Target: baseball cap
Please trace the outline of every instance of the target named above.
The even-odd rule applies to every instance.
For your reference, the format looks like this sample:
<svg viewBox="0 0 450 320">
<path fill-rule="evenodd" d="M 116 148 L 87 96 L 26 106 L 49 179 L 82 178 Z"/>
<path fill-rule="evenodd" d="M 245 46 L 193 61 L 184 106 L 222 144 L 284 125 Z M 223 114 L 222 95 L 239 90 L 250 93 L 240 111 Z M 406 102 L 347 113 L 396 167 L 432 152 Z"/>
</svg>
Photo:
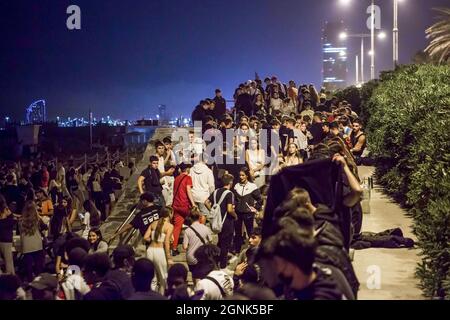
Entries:
<svg viewBox="0 0 450 320">
<path fill-rule="evenodd" d="M 42 273 L 33 280 L 29 285 L 31 287 L 38 290 L 46 290 L 44 289 L 52 290 L 56 289 L 58 285 L 58 281 L 56 277 L 48 273 Z"/>
</svg>

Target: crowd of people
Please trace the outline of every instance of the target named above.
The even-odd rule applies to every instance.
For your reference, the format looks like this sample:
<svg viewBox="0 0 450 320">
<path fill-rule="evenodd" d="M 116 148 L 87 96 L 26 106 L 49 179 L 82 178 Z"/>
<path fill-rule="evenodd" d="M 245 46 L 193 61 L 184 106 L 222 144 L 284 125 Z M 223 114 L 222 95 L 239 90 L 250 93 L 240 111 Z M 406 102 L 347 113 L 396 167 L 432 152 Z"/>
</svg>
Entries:
<svg viewBox="0 0 450 320">
<path fill-rule="evenodd" d="M 145 257 L 136 258 L 136 248 L 121 244 L 111 252 L 97 227 L 108 214 L 108 191 L 115 189 L 104 186 L 105 174 L 102 169 L 90 169 L 84 174 L 75 173 L 74 181 L 85 182 L 83 188 L 72 189 L 67 176 L 63 187 L 58 168 L 54 180 L 61 188 L 51 192 L 49 175 L 39 166 L 31 166 L 31 173 L 40 172 L 40 178 L 29 181 L 8 171 L 7 182 L 0 198 L 0 245 L 9 276 L 1 276 L 0 281 L 9 283 L 10 290 L 2 295 L 17 298 L 17 288 L 30 288 L 33 299 L 136 300 L 170 299 L 174 300 L 267 299 L 309 300 L 324 299 L 356 299 L 359 285 L 352 267 L 338 212 L 320 203 L 313 203 L 310 190 L 296 187 L 283 196 L 284 200 L 273 212 L 272 232 L 263 238 L 263 224 L 271 177 L 289 167 L 294 167 L 320 159 L 328 159 L 340 168 L 346 191 L 338 201 L 348 209 L 359 205 L 362 193 L 357 168 L 365 155 L 366 139 L 362 124 L 348 102 L 339 100 L 324 90 L 318 91 L 311 85 L 298 86 L 291 80 L 287 86 L 274 77 L 265 79 L 264 84 L 258 79 L 241 84 L 234 93 L 235 106 L 229 111 L 219 88 L 214 99 L 203 99 L 192 114 L 192 120 L 202 125 L 202 133 L 208 133 L 217 139 L 233 132 L 232 142 L 223 140 L 220 149 L 209 156 L 205 151 L 211 142 L 191 131 L 187 141 L 174 141 L 169 137 L 155 143 L 155 154 L 150 157 L 148 167 L 139 175 L 137 187 L 141 195 L 137 211 L 132 220 L 112 236 L 108 242 L 133 229 L 138 230 L 146 246 Z M 23 279 L 28 286 L 20 285 L 9 253 L 14 222 L 18 224 L 22 242 L 30 247 L 23 253 L 29 261 L 26 265 L 40 265 L 25 271 Z M 55 252 L 55 272 L 43 273 L 45 229 L 39 225 L 49 225 L 49 236 L 56 243 L 61 239 L 59 248 Z M 84 209 L 76 208 L 74 215 L 83 212 L 86 227 L 80 236 L 70 230 L 73 202 L 84 203 Z M 8 186 L 15 183 L 18 191 L 26 181 L 28 188 L 24 198 L 12 198 Z M 353 235 L 360 233 L 362 214 L 352 217 Z M 68 207 L 70 212 L 59 219 L 51 203 L 61 208 Z M 108 176 L 119 184 L 120 179 L 112 169 Z M 264 130 L 269 138 L 266 145 L 261 144 Z M 181 257 L 187 263 L 173 263 Z M 84 191 L 85 203 L 79 198 Z"/>
</svg>

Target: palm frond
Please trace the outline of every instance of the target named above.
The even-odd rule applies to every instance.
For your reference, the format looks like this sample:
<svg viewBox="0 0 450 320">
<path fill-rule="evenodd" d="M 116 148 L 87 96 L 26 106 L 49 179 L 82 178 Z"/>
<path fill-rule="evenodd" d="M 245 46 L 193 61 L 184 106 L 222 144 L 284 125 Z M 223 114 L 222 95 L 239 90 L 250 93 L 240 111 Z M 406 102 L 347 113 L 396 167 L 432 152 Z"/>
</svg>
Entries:
<svg viewBox="0 0 450 320">
<path fill-rule="evenodd" d="M 430 44 L 425 50 L 432 58 L 437 60 L 441 63 L 450 63 L 450 8 L 435 8 L 433 9 L 439 13 L 438 19 L 442 19 L 430 27 L 426 30 L 427 38 L 431 40 Z"/>
</svg>

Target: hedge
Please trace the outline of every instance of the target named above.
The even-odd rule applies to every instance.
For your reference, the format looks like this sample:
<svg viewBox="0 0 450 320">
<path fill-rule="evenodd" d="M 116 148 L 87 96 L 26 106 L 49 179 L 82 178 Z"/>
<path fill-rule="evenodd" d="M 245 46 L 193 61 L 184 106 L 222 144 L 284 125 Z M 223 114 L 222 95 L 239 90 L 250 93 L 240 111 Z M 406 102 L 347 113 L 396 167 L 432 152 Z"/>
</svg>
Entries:
<svg viewBox="0 0 450 320">
<path fill-rule="evenodd" d="M 420 65 L 412 65 L 399 68 L 394 72 L 384 73 L 379 83 L 372 82 L 360 90 L 361 98 L 361 111 L 366 121 L 369 146 L 372 156 L 377 159 L 377 179 L 387 192 L 409 210 L 414 220 L 413 230 L 419 241 L 422 261 L 417 267 L 416 274 L 420 280 L 420 286 L 426 297 L 450 299 L 450 125 L 450 66 Z M 371 95 L 369 100 L 367 94 Z"/>
</svg>

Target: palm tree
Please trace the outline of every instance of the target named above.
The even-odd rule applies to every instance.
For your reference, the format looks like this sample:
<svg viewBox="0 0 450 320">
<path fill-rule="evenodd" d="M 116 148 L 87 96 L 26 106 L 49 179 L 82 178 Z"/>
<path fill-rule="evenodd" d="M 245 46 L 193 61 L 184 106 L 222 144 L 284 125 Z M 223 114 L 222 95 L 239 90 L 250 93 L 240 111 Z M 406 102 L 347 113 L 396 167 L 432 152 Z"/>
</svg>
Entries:
<svg viewBox="0 0 450 320">
<path fill-rule="evenodd" d="M 439 18 L 443 19 L 430 27 L 426 31 L 427 37 L 432 39 L 430 44 L 425 50 L 431 57 L 439 61 L 439 63 L 450 63 L 450 8 L 437 8 L 433 9 L 440 13 Z"/>
</svg>

